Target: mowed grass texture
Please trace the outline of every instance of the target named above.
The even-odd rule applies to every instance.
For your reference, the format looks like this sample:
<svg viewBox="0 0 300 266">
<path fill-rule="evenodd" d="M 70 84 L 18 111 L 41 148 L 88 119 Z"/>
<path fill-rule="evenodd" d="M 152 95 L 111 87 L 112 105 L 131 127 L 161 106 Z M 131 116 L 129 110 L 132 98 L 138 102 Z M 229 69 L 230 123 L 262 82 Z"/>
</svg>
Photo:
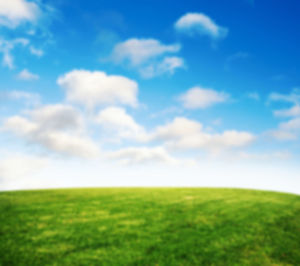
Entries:
<svg viewBox="0 0 300 266">
<path fill-rule="evenodd" d="M 300 265 L 300 197 L 295 195 L 257 191 L 228 189 L 163 189 L 141 188 L 129 189 L 81 189 L 5 192 L 0 193 L 0 265 L 174 265 Z"/>
</svg>

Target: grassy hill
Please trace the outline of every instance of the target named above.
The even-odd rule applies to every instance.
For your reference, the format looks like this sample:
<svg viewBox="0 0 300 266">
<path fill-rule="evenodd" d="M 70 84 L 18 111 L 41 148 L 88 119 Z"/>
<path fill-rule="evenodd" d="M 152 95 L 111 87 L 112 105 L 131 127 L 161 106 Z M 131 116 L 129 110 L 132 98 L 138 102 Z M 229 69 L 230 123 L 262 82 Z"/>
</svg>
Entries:
<svg viewBox="0 0 300 266">
<path fill-rule="evenodd" d="M 300 265 L 300 196 L 286 194 L 246 190 L 223 189 L 142 189 L 78 189 L 8 192 L 0 193 L 0 265 L 173 265 Z"/>
</svg>

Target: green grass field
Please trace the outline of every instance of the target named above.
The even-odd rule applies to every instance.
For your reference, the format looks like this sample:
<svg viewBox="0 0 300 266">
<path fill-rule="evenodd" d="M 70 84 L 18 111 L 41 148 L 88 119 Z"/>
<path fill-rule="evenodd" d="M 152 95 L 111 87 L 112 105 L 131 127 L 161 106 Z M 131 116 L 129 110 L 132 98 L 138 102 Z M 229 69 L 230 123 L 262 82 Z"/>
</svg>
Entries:
<svg viewBox="0 0 300 266">
<path fill-rule="evenodd" d="M 0 265 L 173 265 L 300 265 L 300 196 L 260 191 L 225 189 L 129 189 L 81 189 L 4 192 L 0 193 Z"/>
</svg>

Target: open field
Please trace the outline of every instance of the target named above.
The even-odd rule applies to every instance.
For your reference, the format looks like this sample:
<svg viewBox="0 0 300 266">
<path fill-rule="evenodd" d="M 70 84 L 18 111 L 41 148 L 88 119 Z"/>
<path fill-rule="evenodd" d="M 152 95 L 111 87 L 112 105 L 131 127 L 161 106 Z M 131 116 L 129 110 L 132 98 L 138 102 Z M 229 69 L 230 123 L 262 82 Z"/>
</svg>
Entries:
<svg viewBox="0 0 300 266">
<path fill-rule="evenodd" d="M 131 189 L 80 189 L 4 192 L 0 193 L 0 265 L 173 265 L 300 265 L 300 196 L 260 191 L 225 189 L 147 189 L 140 188 Z"/>
</svg>

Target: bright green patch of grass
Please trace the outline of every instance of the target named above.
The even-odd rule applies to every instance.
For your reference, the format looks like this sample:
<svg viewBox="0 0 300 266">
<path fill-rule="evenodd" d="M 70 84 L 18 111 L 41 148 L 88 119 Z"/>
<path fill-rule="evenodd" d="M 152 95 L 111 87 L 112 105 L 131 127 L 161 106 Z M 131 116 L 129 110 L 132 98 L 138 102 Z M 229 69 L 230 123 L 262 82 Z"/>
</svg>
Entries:
<svg viewBox="0 0 300 266">
<path fill-rule="evenodd" d="M 259 191 L 227 189 L 138 189 L 78 189 L 10 192 L 0 193 L 0 265 L 160 265 L 300 265 L 300 196 Z"/>
</svg>

